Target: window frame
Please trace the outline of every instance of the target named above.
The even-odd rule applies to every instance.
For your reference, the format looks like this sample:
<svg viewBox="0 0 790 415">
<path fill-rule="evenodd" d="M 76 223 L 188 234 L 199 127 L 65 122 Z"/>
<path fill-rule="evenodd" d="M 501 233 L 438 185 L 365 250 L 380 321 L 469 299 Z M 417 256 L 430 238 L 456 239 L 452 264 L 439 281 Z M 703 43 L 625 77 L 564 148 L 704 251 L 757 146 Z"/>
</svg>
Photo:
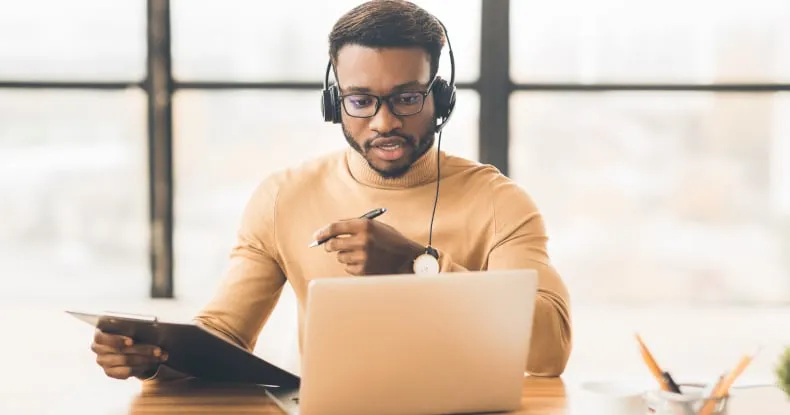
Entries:
<svg viewBox="0 0 790 415">
<path fill-rule="evenodd" d="M 15 80 L 0 80 L 0 89 L 40 89 L 123 90 L 129 88 L 142 88 L 147 100 L 150 241 L 149 245 L 151 278 L 150 298 L 174 298 L 173 254 L 173 114 L 172 99 L 176 90 L 189 89 L 210 90 L 214 89 L 297 90 L 321 90 L 322 82 L 279 82 L 179 81 L 174 79 L 172 70 L 170 0 L 146 0 L 147 4 L 147 58 L 145 79 L 131 82 Z M 510 98 L 515 91 L 564 92 L 633 91 L 694 91 L 768 93 L 790 91 L 790 83 L 651 84 L 611 83 L 582 84 L 572 83 L 513 83 L 510 73 L 510 0 L 481 0 L 481 44 L 479 76 L 476 82 L 458 83 L 457 88 L 477 91 L 479 98 L 479 161 L 496 166 L 505 175 L 509 174 Z M 494 66 L 487 62 L 498 62 Z"/>
</svg>

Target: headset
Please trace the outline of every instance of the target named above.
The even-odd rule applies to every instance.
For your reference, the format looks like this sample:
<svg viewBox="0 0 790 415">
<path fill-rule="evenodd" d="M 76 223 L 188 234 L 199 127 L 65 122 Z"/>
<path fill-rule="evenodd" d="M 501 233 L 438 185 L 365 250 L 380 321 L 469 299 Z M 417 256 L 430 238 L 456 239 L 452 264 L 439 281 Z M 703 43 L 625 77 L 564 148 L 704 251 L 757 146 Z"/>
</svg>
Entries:
<svg viewBox="0 0 790 415">
<path fill-rule="evenodd" d="M 440 132 L 449 119 L 454 109 L 456 100 L 455 71 L 455 64 L 453 52 L 447 30 L 442 22 L 436 19 L 442 28 L 447 42 L 451 68 L 450 83 L 438 76 L 432 86 L 432 91 L 434 95 L 435 115 L 440 122 L 435 127 L 435 132 Z M 329 84 L 329 78 L 332 67 L 331 57 L 327 65 L 323 85 L 321 108 L 324 121 L 332 123 L 341 123 L 341 118 L 342 104 L 340 98 L 340 92 L 337 83 Z"/>
<path fill-rule="evenodd" d="M 439 19 L 433 16 L 442 28 L 447 43 L 451 69 L 451 74 L 449 83 L 437 75 L 432 87 L 434 97 L 435 115 L 437 123 L 433 130 L 438 133 L 437 146 L 437 175 L 435 195 L 429 230 L 428 243 L 425 253 L 421 255 L 415 260 L 414 267 L 415 273 L 439 273 L 438 251 L 432 247 L 432 231 L 439 193 L 439 184 L 441 176 L 440 165 L 440 152 L 442 132 L 454 110 L 456 102 L 455 65 L 452 47 L 446 27 Z M 336 124 L 342 121 L 342 105 L 339 87 L 336 82 L 329 84 L 329 78 L 332 67 L 331 57 L 327 65 L 323 85 L 321 105 L 321 109 L 324 121 Z"/>
</svg>

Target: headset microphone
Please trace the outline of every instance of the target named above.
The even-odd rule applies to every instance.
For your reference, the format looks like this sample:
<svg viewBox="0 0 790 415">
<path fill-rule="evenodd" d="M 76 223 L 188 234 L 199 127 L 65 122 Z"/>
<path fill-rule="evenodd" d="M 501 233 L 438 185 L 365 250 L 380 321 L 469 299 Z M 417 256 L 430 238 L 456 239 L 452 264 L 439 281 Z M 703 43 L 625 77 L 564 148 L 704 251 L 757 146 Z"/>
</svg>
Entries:
<svg viewBox="0 0 790 415">
<path fill-rule="evenodd" d="M 432 247 L 432 236 L 433 226 L 438 200 L 441 175 L 440 162 L 440 154 L 442 131 L 446 125 L 454 109 L 456 101 L 455 70 L 455 63 L 452 48 L 446 27 L 439 19 L 434 17 L 443 30 L 448 47 L 451 69 L 451 75 L 449 83 L 445 80 L 437 76 L 432 88 L 434 98 L 435 114 L 438 122 L 433 131 L 438 134 L 437 143 L 437 169 L 436 188 L 429 228 L 428 244 L 424 253 L 415 259 L 413 269 L 415 274 L 435 274 L 439 272 L 438 251 Z M 324 121 L 334 123 L 340 123 L 342 119 L 342 106 L 339 87 L 337 83 L 329 84 L 329 77 L 332 66 L 331 58 L 327 65 L 324 79 L 321 104 L 321 109 Z"/>
</svg>

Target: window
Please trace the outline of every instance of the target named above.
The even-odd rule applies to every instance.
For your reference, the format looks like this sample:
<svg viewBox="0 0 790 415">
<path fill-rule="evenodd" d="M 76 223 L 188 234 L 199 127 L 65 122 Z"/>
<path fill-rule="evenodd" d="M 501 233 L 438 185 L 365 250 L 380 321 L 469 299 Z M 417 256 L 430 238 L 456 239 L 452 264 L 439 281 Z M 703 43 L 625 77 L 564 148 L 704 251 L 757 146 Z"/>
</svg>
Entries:
<svg viewBox="0 0 790 415">
<path fill-rule="evenodd" d="M 297 2 L 266 2 L 255 0 L 232 0 L 223 2 L 222 6 L 211 0 L 172 0 L 173 62 L 174 76 L 180 80 L 214 80 L 231 79 L 237 81 L 322 81 L 328 58 L 328 36 L 336 19 L 361 2 L 354 0 L 348 0 L 310 3 L 309 7 Z M 456 47 L 454 53 L 457 66 L 457 81 L 474 81 L 479 70 L 480 38 L 480 0 L 466 1 L 462 8 L 456 2 L 450 10 L 444 0 L 419 1 L 420 6 L 442 18 L 452 42 Z M 449 60 L 445 48 L 439 72 L 449 80 Z"/>
<path fill-rule="evenodd" d="M 146 2 L 138 0 L 78 0 L 62 1 L 28 0 L 7 3 L 0 14 L 0 80 L 66 80 L 109 81 L 139 80 L 144 78 L 146 49 Z"/>
<path fill-rule="evenodd" d="M 0 90 L 0 218 L 0 261 L 3 265 L 3 286 L 0 296 L 9 298 L 30 297 L 70 298 L 81 297 L 147 297 L 151 279 L 148 262 L 148 198 L 145 108 L 144 94 L 139 89 L 122 92 Z"/>
<path fill-rule="evenodd" d="M 319 91 L 279 91 L 238 90 L 234 91 L 181 91 L 174 98 L 175 216 L 175 292 L 178 297 L 190 296 L 205 297 L 212 294 L 225 269 L 243 208 L 257 185 L 270 173 L 300 164 L 308 159 L 348 147 L 338 125 L 323 122 L 319 108 Z M 473 159 L 477 158 L 479 100 L 475 92 L 460 90 L 456 112 L 443 134 L 442 147 L 446 151 Z"/>
<path fill-rule="evenodd" d="M 639 83 L 733 83 L 756 82 L 777 83 L 790 81 L 790 3 L 785 0 L 742 0 L 723 2 L 717 0 L 642 2 L 630 2 L 622 0 L 572 1 L 548 1 L 520 0 L 511 2 L 511 70 L 513 79 L 518 82 Z"/>
<path fill-rule="evenodd" d="M 511 105 L 512 130 L 510 159 L 512 176 L 532 194 L 545 215 L 551 240 L 549 249 L 578 302 L 619 302 L 638 303 L 665 302 L 751 304 L 772 304 L 790 301 L 790 167 L 790 94 L 734 94 L 695 92 L 627 92 L 560 94 L 523 92 L 513 95 Z"/>
</svg>

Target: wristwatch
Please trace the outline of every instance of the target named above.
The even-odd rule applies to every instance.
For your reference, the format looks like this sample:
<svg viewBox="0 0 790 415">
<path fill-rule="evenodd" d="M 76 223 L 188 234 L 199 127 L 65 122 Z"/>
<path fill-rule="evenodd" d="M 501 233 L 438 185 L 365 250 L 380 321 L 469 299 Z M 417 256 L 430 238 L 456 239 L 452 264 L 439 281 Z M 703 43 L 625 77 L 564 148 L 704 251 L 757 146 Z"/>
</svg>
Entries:
<svg viewBox="0 0 790 415">
<path fill-rule="evenodd" d="M 418 275 L 438 274 L 440 269 L 438 258 L 438 252 L 433 248 L 429 246 L 424 253 L 418 256 L 413 263 L 413 272 Z"/>
</svg>

